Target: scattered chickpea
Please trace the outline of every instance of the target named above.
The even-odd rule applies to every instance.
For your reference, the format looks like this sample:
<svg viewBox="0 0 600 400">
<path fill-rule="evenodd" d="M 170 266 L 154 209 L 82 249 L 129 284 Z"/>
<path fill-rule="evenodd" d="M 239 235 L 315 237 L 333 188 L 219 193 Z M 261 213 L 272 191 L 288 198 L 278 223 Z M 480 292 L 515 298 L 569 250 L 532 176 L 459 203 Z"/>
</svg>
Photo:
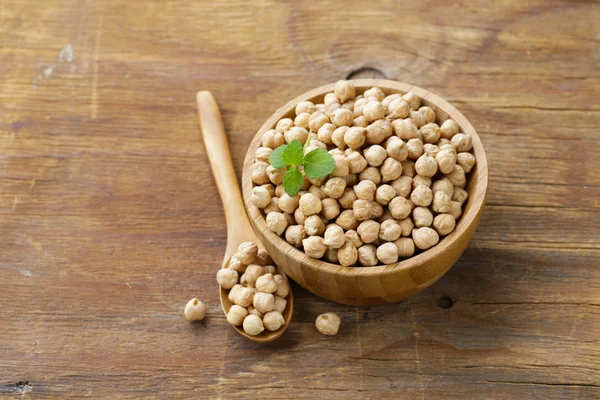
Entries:
<svg viewBox="0 0 600 400">
<path fill-rule="evenodd" d="M 451 196 L 453 194 L 454 188 L 453 184 L 447 179 L 449 178 L 445 178 L 435 181 L 431 187 L 434 195 L 438 191 L 442 191 Z"/>
<path fill-rule="evenodd" d="M 373 145 L 368 148 L 364 151 L 364 156 L 370 166 L 376 167 L 380 166 L 387 157 L 387 153 L 385 149 L 381 146 L 377 145 Z"/>
<path fill-rule="evenodd" d="M 414 139 L 409 139 L 406 144 L 406 145 L 408 152 L 408 158 L 412 160 L 416 160 L 423 154 L 424 150 L 423 142 L 420 139 L 416 138 L 412 138 Z"/>
<path fill-rule="evenodd" d="M 451 183 L 455 186 L 464 187 L 466 184 L 466 179 L 465 172 L 460 165 L 455 165 L 453 171 L 449 174 L 447 174 L 447 177 Z"/>
<path fill-rule="evenodd" d="M 345 133 L 348 131 L 349 127 L 343 126 L 334 130 L 332 134 L 331 135 L 331 140 L 334 145 L 339 149 L 344 149 L 347 147 L 345 142 L 344 141 Z"/>
<path fill-rule="evenodd" d="M 270 230 L 280 236 L 286 229 L 288 225 L 287 219 L 283 213 L 277 212 L 271 212 L 267 214 L 266 220 L 267 226 Z"/>
<path fill-rule="evenodd" d="M 368 164 L 365 158 L 359 152 L 355 151 L 351 151 L 348 155 L 346 155 L 348 162 L 349 172 L 352 174 L 357 174 L 361 172 L 366 168 Z"/>
<path fill-rule="evenodd" d="M 254 296 L 254 289 L 247 287 L 241 287 L 235 293 L 233 297 L 233 303 L 234 303 L 243 307 L 247 307 L 252 304 L 252 300 Z"/>
<path fill-rule="evenodd" d="M 397 240 L 401 235 L 402 229 L 395 220 L 387 220 L 382 222 L 380 226 L 379 237 L 381 239 L 390 242 Z"/>
<path fill-rule="evenodd" d="M 454 151 L 449 150 L 441 150 L 435 157 L 440 172 L 444 174 L 448 174 L 452 172 L 457 162 L 457 156 Z"/>
<path fill-rule="evenodd" d="M 239 276 L 238 272 L 230 268 L 222 268 L 217 273 L 217 281 L 222 288 L 227 289 L 231 289 L 238 282 Z"/>
<path fill-rule="evenodd" d="M 252 190 L 252 194 L 250 197 L 250 201 L 257 207 L 262 209 L 269 205 L 272 197 L 268 190 L 262 186 L 255 186 Z"/>
<path fill-rule="evenodd" d="M 345 237 L 343 228 L 336 224 L 331 224 L 326 228 L 324 235 L 324 243 L 328 246 L 333 248 L 338 249 L 344 245 L 346 241 L 346 237 Z"/>
<path fill-rule="evenodd" d="M 363 243 L 360 238 L 356 230 L 347 230 L 345 233 L 346 241 L 350 243 L 355 247 L 357 248 L 363 245 Z"/>
<path fill-rule="evenodd" d="M 275 331 L 285 325 L 285 320 L 281 312 L 275 311 L 270 311 L 265 314 L 263 318 L 263 324 L 266 329 L 270 331 Z"/>
<path fill-rule="evenodd" d="M 316 328 L 321 334 L 328 335 L 332 336 L 337 334 L 338 332 L 341 321 L 339 317 L 334 313 L 325 313 L 327 314 L 322 314 L 317 317 L 315 324 Z"/>
<path fill-rule="evenodd" d="M 313 132 L 318 132 L 319 129 L 325 124 L 330 122 L 330 119 L 321 111 L 317 111 L 313 113 L 309 119 L 309 129 Z"/>
<path fill-rule="evenodd" d="M 349 165 L 347 157 L 344 155 L 334 155 L 333 158 L 335 163 L 335 167 L 333 171 L 331 172 L 331 176 L 338 177 L 344 177 L 348 175 L 349 173 Z"/>
<path fill-rule="evenodd" d="M 392 136 L 393 130 L 392 124 L 386 119 L 380 119 L 373 122 L 366 127 L 366 138 L 365 142 L 370 145 L 379 144 L 391 136 Z"/>
<path fill-rule="evenodd" d="M 394 120 L 392 124 L 394 131 L 399 138 L 405 141 L 407 141 L 414 138 L 418 138 L 419 132 L 415 123 L 409 118 L 403 119 L 405 120 L 400 119 Z"/>
<path fill-rule="evenodd" d="M 421 175 L 417 175 L 413 178 L 412 183 L 412 187 L 415 188 L 419 185 L 423 185 L 429 187 L 431 187 L 432 183 L 431 178 L 422 176 Z"/>
<path fill-rule="evenodd" d="M 410 214 L 412 210 L 413 205 L 410 201 L 403 197 L 397 196 L 390 201 L 388 205 L 390 211 L 393 217 L 397 219 L 403 219 L 407 218 Z"/>
<path fill-rule="evenodd" d="M 439 126 L 436 123 L 430 122 L 421 127 L 420 131 L 423 137 L 424 143 L 436 143 L 440 139 L 441 133 Z"/>
<path fill-rule="evenodd" d="M 452 139 L 452 137 L 458 133 L 460 129 L 458 125 L 455 121 L 451 119 L 447 119 L 447 120 L 443 122 L 440 128 L 441 137 L 447 139 Z"/>
<path fill-rule="evenodd" d="M 408 197 L 412 189 L 413 178 L 406 176 L 402 176 L 392 182 L 391 185 L 396 191 L 397 195 L 403 197 Z"/>
<path fill-rule="evenodd" d="M 343 103 L 347 101 L 355 98 L 356 94 L 354 83 L 350 81 L 341 80 L 335 83 L 334 90 L 335 95 L 339 101 Z"/>
<path fill-rule="evenodd" d="M 434 218 L 433 223 L 433 227 L 437 230 L 438 234 L 444 236 L 452 232 L 455 228 L 456 223 L 454 218 L 452 215 L 444 213 L 445 214 L 439 214 Z"/>
<path fill-rule="evenodd" d="M 354 217 L 357 221 L 363 221 L 369 219 L 371 215 L 371 204 L 369 200 L 358 199 L 353 203 L 353 207 Z"/>
<path fill-rule="evenodd" d="M 205 318 L 206 308 L 204 304 L 196 298 L 192 298 L 186 305 L 184 311 L 184 316 L 186 320 L 191 322 L 196 321 L 200 321 Z"/>
<path fill-rule="evenodd" d="M 261 161 L 257 161 L 252 165 L 251 178 L 253 182 L 259 185 L 270 183 L 270 181 L 266 171 L 269 164 L 265 162 Z"/>
<path fill-rule="evenodd" d="M 393 158 L 387 157 L 383 163 L 380 168 L 383 183 L 384 182 L 389 182 L 394 180 L 400 177 L 402 173 L 402 163 Z"/>
<path fill-rule="evenodd" d="M 339 198 L 344 192 L 346 185 L 345 179 L 340 177 L 332 177 L 326 181 L 322 188 L 323 192 L 328 196 L 335 199 Z"/>
<path fill-rule="evenodd" d="M 350 243 L 345 243 L 342 247 L 338 249 L 338 253 L 337 254 L 340 265 L 345 266 L 350 266 L 356 263 L 358 255 L 357 249 Z"/>
<path fill-rule="evenodd" d="M 402 97 L 408 104 L 411 109 L 416 110 L 420 107 L 420 98 L 412 93 L 413 92 L 407 92 L 407 93 L 402 96 Z"/>
<path fill-rule="evenodd" d="M 355 126 L 350 128 L 345 132 L 344 137 L 344 143 L 350 148 L 355 150 L 360 148 L 364 144 L 366 137 L 366 129 L 363 127 L 357 127 Z"/>
<path fill-rule="evenodd" d="M 307 236 L 303 225 L 291 225 L 286 229 L 285 234 L 285 238 L 287 242 L 294 246 L 298 248 L 302 246 L 302 242 Z"/>
<path fill-rule="evenodd" d="M 413 230 L 412 236 L 415 246 L 422 250 L 426 250 L 430 248 L 439 242 L 439 236 L 437 232 L 433 229 L 428 227 L 422 227 Z"/>
<path fill-rule="evenodd" d="M 391 136 L 385 143 L 385 149 L 388 156 L 401 162 L 407 159 L 408 155 L 409 155 L 409 151 L 408 147 L 404 141 L 395 136 Z"/>
<path fill-rule="evenodd" d="M 457 152 L 459 153 L 464 152 L 468 152 L 472 147 L 472 141 L 471 136 L 463 133 L 458 133 L 452 137 L 451 142 L 455 147 Z"/>
<path fill-rule="evenodd" d="M 381 205 L 387 205 L 393 198 L 397 196 L 397 193 L 393 186 L 385 184 L 378 187 L 375 194 L 375 198 L 377 202 Z"/>
<path fill-rule="evenodd" d="M 247 308 L 234 304 L 230 308 L 227 314 L 227 322 L 234 326 L 241 326 L 248 313 Z"/>
<path fill-rule="evenodd" d="M 258 335 L 264 331 L 264 327 L 263 322 L 261 318 L 255 315 L 247 315 L 243 321 L 243 328 L 245 332 L 249 335 L 254 336 Z"/>
<path fill-rule="evenodd" d="M 330 198 L 326 198 L 321 200 L 322 208 L 321 215 L 328 220 L 331 220 L 337 217 L 340 213 L 340 209 L 338 201 L 335 199 Z"/>
</svg>

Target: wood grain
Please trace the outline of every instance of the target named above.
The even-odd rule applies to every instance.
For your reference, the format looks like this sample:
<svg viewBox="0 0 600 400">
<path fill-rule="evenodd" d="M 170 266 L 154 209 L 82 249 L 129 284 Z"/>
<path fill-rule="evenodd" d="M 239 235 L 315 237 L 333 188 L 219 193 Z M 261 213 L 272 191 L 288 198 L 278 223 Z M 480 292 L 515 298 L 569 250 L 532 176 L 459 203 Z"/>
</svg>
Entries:
<svg viewBox="0 0 600 400">
<path fill-rule="evenodd" d="M 599 4 L 593 1 L 405 2 L 319 2 L 271 1 L 195 2 L 47 1 L 4 0 L 0 6 L 0 361 L 0 397 L 35 398 L 271 398 L 532 399 L 600 399 L 600 248 L 599 243 L 600 155 L 600 75 Z M 212 90 L 220 104 L 238 178 L 251 137 L 276 108 L 305 91 L 347 76 L 396 79 L 425 88 L 454 104 L 478 130 L 491 166 L 487 205 L 474 239 L 456 265 L 435 285 L 404 303 L 372 307 L 349 307 L 323 301 L 295 285 L 295 320 L 279 341 L 267 346 L 248 343 L 232 331 L 222 316 L 214 279 L 226 246 L 225 219 L 198 130 L 194 95 L 197 90 Z M 320 336 L 313 327 L 317 314 L 334 311 L 342 317 L 341 333 L 335 338 Z M 209 306 L 207 320 L 188 325 L 181 316 L 186 301 L 197 296 Z"/>
</svg>

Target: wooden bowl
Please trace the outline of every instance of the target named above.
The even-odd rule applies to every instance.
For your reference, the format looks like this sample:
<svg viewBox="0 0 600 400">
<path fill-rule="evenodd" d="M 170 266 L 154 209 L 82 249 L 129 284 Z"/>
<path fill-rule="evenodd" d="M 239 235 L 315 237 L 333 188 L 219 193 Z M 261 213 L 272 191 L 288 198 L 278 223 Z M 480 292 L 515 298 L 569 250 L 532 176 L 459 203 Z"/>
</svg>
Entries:
<svg viewBox="0 0 600 400">
<path fill-rule="evenodd" d="M 304 99 L 322 104 L 325 94 L 333 91 L 334 84 L 323 86 L 300 95 L 276 111 L 260 128 L 250 146 L 245 159 L 242 181 L 244 200 L 254 230 L 276 263 L 287 275 L 304 288 L 320 297 L 336 302 L 353 305 L 373 305 L 400 301 L 418 293 L 435 282 L 446 273 L 462 254 L 475 232 L 484 206 L 488 183 L 488 167 L 484 148 L 476 131 L 463 115 L 445 100 L 421 88 L 395 81 L 385 80 L 359 79 L 354 81 L 358 94 L 362 94 L 366 89 L 376 86 L 382 89 L 385 94 L 412 92 L 421 98 L 421 104 L 431 107 L 438 115 L 438 124 L 450 117 L 458 123 L 462 132 L 471 135 L 476 164 L 468 176 L 468 201 L 463 207 L 463 214 L 459 220 L 454 231 L 430 249 L 410 258 L 391 265 L 368 267 L 344 267 L 308 257 L 304 252 L 292 246 L 267 228 L 265 219 L 260 210 L 249 201 L 253 185 L 251 178 L 251 168 L 256 150 L 259 146 L 263 132 L 273 128 L 282 117 L 294 118 L 296 104 Z"/>
</svg>

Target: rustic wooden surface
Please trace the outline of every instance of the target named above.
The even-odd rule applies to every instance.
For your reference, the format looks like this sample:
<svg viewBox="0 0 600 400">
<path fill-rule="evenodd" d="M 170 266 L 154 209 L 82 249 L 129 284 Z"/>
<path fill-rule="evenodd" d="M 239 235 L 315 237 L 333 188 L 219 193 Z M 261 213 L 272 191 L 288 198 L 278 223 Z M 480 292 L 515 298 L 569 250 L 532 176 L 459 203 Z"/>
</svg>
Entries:
<svg viewBox="0 0 600 400">
<path fill-rule="evenodd" d="M 574 399 L 600 399 L 600 104 L 600 4 L 595 1 L 410 1 L 339 2 L 241 1 L 45 1 L 3 0 L 0 11 L 0 396 L 26 398 L 102 397 L 107 398 L 229 398 Z M 434 286 L 408 301 L 393 305 L 360 308 L 327 303 L 295 286 L 295 320 L 280 341 L 268 346 L 246 342 L 227 325 L 220 309 L 214 277 L 226 244 L 224 217 L 199 134 L 194 101 L 197 89 L 212 90 L 222 108 L 239 177 L 247 145 L 263 121 L 278 107 L 305 90 L 345 77 L 385 77 L 413 83 L 440 95 L 459 108 L 481 134 L 490 164 L 488 203 L 473 242 L 454 268 Z M 313 319 L 323 311 L 336 311 L 343 319 L 341 332 L 335 339 L 317 334 Z M 195 295 L 208 304 L 207 320 L 189 325 L 182 318 L 183 305 Z"/>
</svg>

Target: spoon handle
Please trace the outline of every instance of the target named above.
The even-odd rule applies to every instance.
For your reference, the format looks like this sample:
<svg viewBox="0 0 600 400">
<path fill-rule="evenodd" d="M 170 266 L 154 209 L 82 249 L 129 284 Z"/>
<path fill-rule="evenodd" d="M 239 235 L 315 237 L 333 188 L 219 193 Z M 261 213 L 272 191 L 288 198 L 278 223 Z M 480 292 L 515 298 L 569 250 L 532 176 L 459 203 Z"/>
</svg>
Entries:
<svg viewBox="0 0 600 400">
<path fill-rule="evenodd" d="M 220 110 L 211 92 L 207 91 L 199 91 L 197 97 L 198 117 L 205 146 L 215 181 L 217 185 L 224 208 L 227 228 L 227 247 L 225 253 L 225 260 L 234 254 L 239 244 L 245 241 L 257 241 L 255 234 L 249 222 L 243 203 L 241 194 L 232 160 L 229 146 Z"/>
</svg>

